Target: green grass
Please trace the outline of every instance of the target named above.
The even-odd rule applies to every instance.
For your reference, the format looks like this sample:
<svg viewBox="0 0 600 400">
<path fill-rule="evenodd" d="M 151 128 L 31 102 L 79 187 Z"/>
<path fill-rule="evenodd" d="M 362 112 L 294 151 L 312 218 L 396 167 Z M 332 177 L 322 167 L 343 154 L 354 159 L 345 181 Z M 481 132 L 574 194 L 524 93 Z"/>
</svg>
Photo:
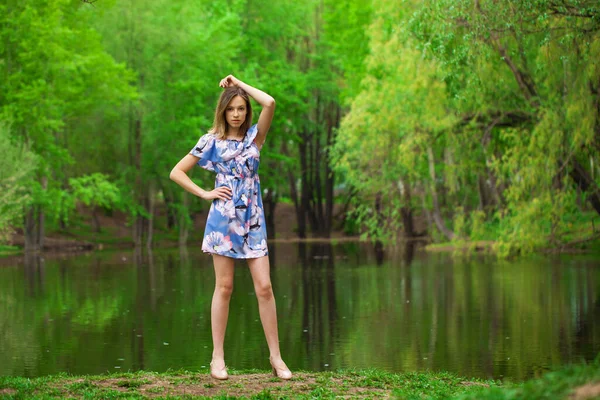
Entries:
<svg viewBox="0 0 600 400">
<path fill-rule="evenodd" d="M 391 373 L 374 369 L 364 370 L 342 370 L 334 372 L 296 372 L 292 381 L 281 381 L 262 371 L 230 371 L 230 379 L 226 381 L 217 381 L 210 378 L 205 370 L 199 372 L 181 371 L 170 371 L 166 373 L 138 372 L 77 377 L 64 374 L 30 379 L 19 377 L 0 377 L 0 398 L 15 399 L 42 398 L 128 399 L 155 398 L 183 399 L 187 398 L 236 399 L 305 399 L 370 398 L 392 397 L 402 399 L 474 399 L 488 400 L 517 399 L 578 399 L 573 396 L 576 389 L 588 383 L 600 383 L 600 361 L 585 365 L 566 366 L 541 377 L 517 384 L 503 383 L 498 381 L 461 378 L 449 373 Z"/>
<path fill-rule="evenodd" d="M 1 245 L 0 243 L 0 257 L 4 256 L 8 256 L 22 253 L 22 249 L 20 247 L 16 246 L 6 245 Z"/>
</svg>

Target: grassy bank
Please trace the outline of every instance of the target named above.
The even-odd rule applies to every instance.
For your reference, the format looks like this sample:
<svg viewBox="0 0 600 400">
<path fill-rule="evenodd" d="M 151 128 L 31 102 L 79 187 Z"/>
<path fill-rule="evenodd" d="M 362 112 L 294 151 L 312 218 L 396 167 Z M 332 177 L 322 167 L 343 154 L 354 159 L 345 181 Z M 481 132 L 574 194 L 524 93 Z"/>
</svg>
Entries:
<svg viewBox="0 0 600 400">
<path fill-rule="evenodd" d="M 143 372 L 111 374 L 95 376 L 70 376 L 65 374 L 31 379 L 16 377 L 0 377 L 0 397 L 20 399 L 29 398 L 76 398 L 99 399 L 144 398 L 207 398 L 224 399 L 241 398 L 264 399 L 292 398 L 297 399 L 374 398 L 429 399 L 572 399 L 579 400 L 597 398 L 600 394 L 600 364 L 596 362 L 588 365 L 569 366 L 523 383 L 515 384 L 461 378 L 447 373 L 413 373 L 397 374 L 374 370 L 349 370 L 317 373 L 297 372 L 291 381 L 281 381 L 262 371 L 232 371 L 228 381 L 217 381 L 209 377 L 206 371 L 195 372 L 181 371 L 162 373 Z"/>
</svg>

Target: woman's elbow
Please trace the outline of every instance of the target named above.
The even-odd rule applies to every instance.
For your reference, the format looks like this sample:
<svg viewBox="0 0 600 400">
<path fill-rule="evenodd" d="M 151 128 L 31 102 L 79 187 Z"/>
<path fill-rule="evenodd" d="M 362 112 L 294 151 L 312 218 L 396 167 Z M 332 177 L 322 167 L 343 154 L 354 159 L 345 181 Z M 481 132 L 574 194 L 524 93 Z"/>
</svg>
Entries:
<svg viewBox="0 0 600 400">
<path fill-rule="evenodd" d="M 173 168 L 171 171 L 169 176 L 170 180 L 175 181 L 176 181 L 177 173 L 177 168 Z"/>
<path fill-rule="evenodd" d="M 275 99 L 271 97 L 268 102 L 267 105 L 267 107 L 270 107 L 275 108 L 276 104 L 276 103 Z"/>
</svg>

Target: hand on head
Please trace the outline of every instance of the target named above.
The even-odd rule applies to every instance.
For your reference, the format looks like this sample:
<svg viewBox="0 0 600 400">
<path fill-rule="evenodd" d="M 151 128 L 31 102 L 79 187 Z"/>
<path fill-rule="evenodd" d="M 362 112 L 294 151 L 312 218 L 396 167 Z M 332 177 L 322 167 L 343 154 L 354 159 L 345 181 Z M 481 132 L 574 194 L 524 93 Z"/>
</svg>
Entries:
<svg viewBox="0 0 600 400">
<path fill-rule="evenodd" d="M 240 81 L 232 75 L 228 75 L 228 76 L 222 79 L 219 84 L 220 87 L 225 88 L 233 86 L 238 86 Z"/>
</svg>

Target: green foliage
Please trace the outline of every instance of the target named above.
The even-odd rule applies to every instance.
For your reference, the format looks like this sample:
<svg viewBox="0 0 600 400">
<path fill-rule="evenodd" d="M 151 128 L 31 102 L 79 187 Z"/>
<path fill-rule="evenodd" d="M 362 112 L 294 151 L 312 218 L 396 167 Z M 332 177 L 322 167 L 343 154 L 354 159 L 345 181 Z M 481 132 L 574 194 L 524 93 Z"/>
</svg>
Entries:
<svg viewBox="0 0 600 400">
<path fill-rule="evenodd" d="M 379 240 L 395 240 L 408 209 L 416 216 L 434 216 L 438 229 L 427 232 L 432 238 L 450 236 L 444 226 L 461 240 L 496 240 L 500 255 L 523 254 L 549 247 L 569 246 L 573 238 L 564 216 L 591 215 L 590 199 L 600 194 L 600 111 L 598 104 L 600 81 L 600 9 L 594 0 L 524 0 L 508 2 L 457 0 L 425 1 L 355 0 L 312 2 L 280 1 L 267 3 L 254 0 L 115 2 L 94 3 L 71 0 L 17 2 L 10 0 L 0 6 L 0 119 L 10 124 L 10 139 L 38 157 L 24 201 L 55 225 L 65 225 L 75 204 L 68 183 L 83 176 L 103 176 L 117 187 L 101 186 L 95 193 L 91 181 L 75 196 L 94 207 L 119 204 L 133 220 L 153 217 L 151 204 L 164 204 L 180 233 L 188 231 L 194 214 L 207 206 L 168 181 L 169 171 L 211 125 L 220 77 L 231 73 L 274 96 L 278 107 L 263 155 L 261 180 L 273 203 L 294 196 L 306 165 L 315 165 L 317 156 L 334 168 L 332 175 L 313 171 L 315 182 L 309 203 L 316 203 L 325 178 L 334 178 L 341 197 L 351 196 L 355 210 L 346 229 Z M 200 186 L 211 187 L 213 175 L 199 172 L 193 177 Z M 7 225 L 19 220 L 18 213 L 7 213 Z"/>
<path fill-rule="evenodd" d="M 359 203 L 366 203 L 368 209 L 372 209 L 374 198 L 383 193 L 384 214 L 397 218 L 384 218 L 385 224 L 381 225 L 381 214 L 370 212 L 370 222 L 365 221 L 370 236 L 378 239 L 395 237 L 396 232 L 392 227 L 397 225 L 400 206 L 414 206 L 406 193 L 413 186 L 415 181 L 429 175 L 426 152 L 430 146 L 445 143 L 443 135 L 454 124 L 454 117 L 447 112 L 447 99 L 445 85 L 439 76 L 439 69 L 435 62 L 426 58 L 417 48 L 406 26 L 391 27 L 406 18 L 414 6 L 407 2 L 404 8 L 399 8 L 389 1 L 374 2 L 374 17 L 369 29 L 371 53 L 366 60 L 367 74 L 362 83 L 362 91 L 352 100 L 350 112 L 343 119 L 333 152 L 336 169 L 350 185 L 358 189 Z M 366 216 L 359 206 L 359 215 Z"/>
<path fill-rule="evenodd" d="M 11 226 L 20 226 L 22 222 L 23 214 L 25 208 L 32 200 L 31 194 L 27 188 L 30 183 L 32 178 L 32 174 L 37 165 L 38 159 L 32 152 L 26 150 L 23 145 L 14 144 L 11 138 L 9 126 L 4 123 L 0 123 L 0 152 L 3 156 L 0 159 L 0 243 L 6 242 L 11 231 Z"/>
<path fill-rule="evenodd" d="M 106 209 L 111 209 L 120 202 L 120 195 L 119 190 L 115 184 L 109 181 L 107 176 L 98 173 L 69 179 L 69 184 L 72 189 L 72 195 L 79 201 L 87 206 L 96 207 L 102 207 Z"/>
<path fill-rule="evenodd" d="M 379 227 L 381 218 L 389 228 L 402 222 L 392 211 L 399 205 L 409 207 L 421 214 L 441 214 L 439 220 L 451 220 L 457 240 L 478 240 L 493 235 L 500 256 L 524 254 L 545 248 L 568 246 L 569 231 L 564 221 L 564 215 L 584 214 L 593 207 L 585 200 L 600 193 L 600 151 L 598 94 L 600 69 L 596 61 L 600 55 L 599 7 L 592 1 L 522 1 L 506 3 L 453 0 L 417 2 L 404 1 L 401 8 L 384 0 L 374 3 L 370 35 L 370 52 L 366 59 L 367 73 L 361 84 L 362 91 L 353 98 L 350 111 L 343 119 L 335 149 L 336 169 L 358 193 L 358 202 L 371 207 L 377 195 L 403 198 L 398 204 L 383 200 L 383 211 L 372 213 L 364 227 L 370 236 L 382 235 L 369 227 Z M 416 199 L 396 189 L 399 182 L 421 198 Z M 586 180 L 587 189 L 582 189 L 581 180 Z"/>
</svg>

